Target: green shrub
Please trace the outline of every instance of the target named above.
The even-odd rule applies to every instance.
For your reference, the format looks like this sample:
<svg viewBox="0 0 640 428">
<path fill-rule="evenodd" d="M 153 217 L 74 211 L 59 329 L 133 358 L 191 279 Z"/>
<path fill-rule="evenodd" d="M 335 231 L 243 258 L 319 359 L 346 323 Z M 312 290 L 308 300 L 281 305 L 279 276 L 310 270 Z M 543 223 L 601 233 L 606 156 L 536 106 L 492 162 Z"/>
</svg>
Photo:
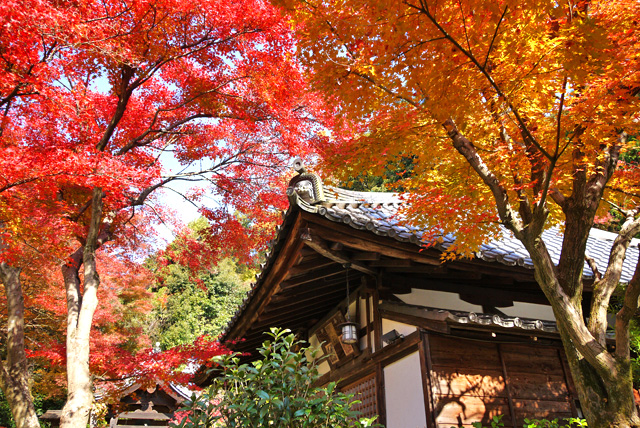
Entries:
<svg viewBox="0 0 640 428">
<path fill-rule="evenodd" d="M 586 420 L 577 418 L 567 418 L 563 419 L 564 424 L 557 419 L 550 420 L 542 419 L 541 420 L 535 419 L 526 419 L 525 417 L 523 428 L 578 428 L 587 427 Z"/>
<path fill-rule="evenodd" d="M 185 416 L 175 426 L 182 428 L 208 428 L 212 427 L 239 428 L 255 428 L 269 426 L 284 428 L 314 428 L 329 427 L 352 428 L 372 426 L 373 419 L 357 419 L 357 414 L 350 409 L 354 403 L 353 397 L 336 391 L 336 383 L 330 383 L 326 388 L 316 388 L 313 383 L 319 378 L 315 351 L 304 347 L 289 330 L 271 329 L 271 339 L 264 342 L 259 350 L 261 359 L 250 364 L 240 364 L 239 354 L 216 357 L 217 367 L 222 372 L 201 396 L 192 400 L 183 411 Z"/>
<path fill-rule="evenodd" d="M 529 419 L 525 418 L 523 428 L 583 428 L 587 427 L 586 420 L 577 418 L 565 418 L 563 420 L 566 425 L 561 422 L 557 419 L 550 420 L 544 419 Z M 500 415 L 492 417 L 490 428 L 500 428 L 504 427 L 504 423 L 501 420 L 504 415 Z M 479 422 L 472 423 L 473 428 L 488 428 L 490 427 L 485 427 Z M 455 426 L 450 428 L 456 428 Z"/>
</svg>

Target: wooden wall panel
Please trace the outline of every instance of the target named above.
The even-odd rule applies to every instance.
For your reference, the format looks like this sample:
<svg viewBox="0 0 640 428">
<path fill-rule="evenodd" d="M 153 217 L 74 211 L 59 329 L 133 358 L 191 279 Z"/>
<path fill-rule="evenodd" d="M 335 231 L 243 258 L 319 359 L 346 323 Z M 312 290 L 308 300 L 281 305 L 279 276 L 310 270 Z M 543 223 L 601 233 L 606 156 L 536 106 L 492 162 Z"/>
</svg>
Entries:
<svg viewBox="0 0 640 428">
<path fill-rule="evenodd" d="M 514 408 L 517 423 L 521 424 L 525 418 L 545 418 L 550 419 L 571 417 L 573 413 L 572 408 L 572 399 L 567 385 L 560 355 L 557 348 L 552 347 L 513 345 L 503 345 L 501 349 L 507 372 L 507 378 L 513 398 Z"/>
<path fill-rule="evenodd" d="M 501 365 L 498 352 L 498 348 L 495 344 L 482 342 L 462 340 L 448 337 L 433 335 L 431 338 L 432 342 L 431 346 L 432 360 L 432 364 L 437 366 L 454 368 L 469 367 L 482 368 L 488 370 L 494 370 L 501 373 Z"/>
<path fill-rule="evenodd" d="M 439 399 L 436 409 L 438 413 L 437 422 L 437 428 L 450 428 L 453 426 L 457 427 L 461 425 L 470 428 L 472 423 L 480 421 L 485 426 L 490 426 L 490 420 L 493 416 L 504 415 L 502 420 L 505 427 L 512 427 L 511 420 L 508 416 L 509 409 L 507 399 L 503 398 L 479 397 L 462 396 L 451 400 Z"/>
<path fill-rule="evenodd" d="M 567 382 L 559 348 L 524 344 L 501 344 L 434 335 L 429 335 L 432 368 L 429 379 L 433 398 L 436 424 L 437 428 L 448 428 L 461 425 L 466 426 L 479 421 L 486 425 L 494 415 L 503 415 L 502 422 L 507 426 L 522 426 L 524 418 L 561 418 L 570 417 L 574 414 L 572 394 Z"/>
<path fill-rule="evenodd" d="M 457 369 L 439 366 L 434 366 L 433 381 L 433 385 L 432 389 L 434 394 L 459 396 L 457 395 L 477 396 L 506 397 L 506 391 L 504 387 L 504 379 L 502 375 L 496 371 L 473 369 L 470 367 Z"/>
<path fill-rule="evenodd" d="M 503 421 L 507 427 L 512 426 L 506 389 L 499 352 L 497 345 L 490 343 L 466 341 L 454 338 L 433 335 L 429 337 L 432 360 L 432 391 L 435 404 L 436 426 L 440 428 L 448 428 L 461 425 L 468 426 L 479 421 L 487 425 L 493 416 L 504 414 Z"/>
<path fill-rule="evenodd" d="M 572 413 L 571 404 L 566 401 L 552 401 L 526 400 L 514 399 L 516 419 L 518 426 L 522 426 L 525 418 L 547 419 L 551 420 L 557 418 L 559 419 L 572 417 Z"/>
</svg>

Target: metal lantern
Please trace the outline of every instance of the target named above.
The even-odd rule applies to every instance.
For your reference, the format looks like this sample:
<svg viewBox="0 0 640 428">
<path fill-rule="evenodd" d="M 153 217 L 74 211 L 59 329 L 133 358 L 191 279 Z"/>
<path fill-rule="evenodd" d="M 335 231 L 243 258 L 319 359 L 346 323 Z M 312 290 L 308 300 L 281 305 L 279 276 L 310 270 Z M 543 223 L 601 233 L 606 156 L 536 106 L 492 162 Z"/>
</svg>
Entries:
<svg viewBox="0 0 640 428">
<path fill-rule="evenodd" d="M 350 299 L 349 284 L 349 276 L 348 276 L 350 264 L 348 263 L 343 266 L 346 268 L 346 275 L 347 301 L 346 317 L 346 323 L 341 324 L 341 328 L 342 334 L 341 339 L 342 343 L 349 344 L 354 344 L 358 343 L 358 332 L 357 323 L 350 321 L 349 306 Z"/>
<path fill-rule="evenodd" d="M 358 341 L 357 324 L 348 320 L 342 324 L 341 323 L 341 328 L 342 332 L 341 341 L 346 344 L 356 344 Z"/>
</svg>

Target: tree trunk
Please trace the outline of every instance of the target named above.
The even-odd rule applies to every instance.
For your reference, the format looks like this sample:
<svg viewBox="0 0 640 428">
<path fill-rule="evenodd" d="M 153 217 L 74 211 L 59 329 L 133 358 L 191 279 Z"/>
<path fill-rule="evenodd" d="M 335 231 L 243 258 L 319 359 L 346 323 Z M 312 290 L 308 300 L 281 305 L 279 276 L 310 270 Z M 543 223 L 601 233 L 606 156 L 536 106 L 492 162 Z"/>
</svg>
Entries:
<svg viewBox="0 0 640 428">
<path fill-rule="evenodd" d="M 24 301 L 20 277 L 21 269 L 9 266 L 4 261 L 0 265 L 0 277 L 5 288 L 7 303 L 7 362 L 0 361 L 0 386 L 6 398 L 12 413 L 17 428 L 39 428 L 39 421 L 36 414 L 31 394 L 29 390 L 29 376 L 24 343 Z"/>
<path fill-rule="evenodd" d="M 640 421 L 635 404 L 630 361 L 620 361 L 616 359 L 614 364 L 611 368 L 611 376 L 606 379 L 599 375 L 596 371 L 577 350 L 567 334 L 563 333 L 561 327 L 561 335 L 568 358 L 569 365 L 579 397 L 580 403 L 589 427 L 602 427 L 623 428 L 640 427 Z"/>
<path fill-rule="evenodd" d="M 95 187 L 93 194 L 91 222 L 85 246 L 75 252 L 68 263 L 62 267 L 67 295 L 67 377 L 68 397 L 61 416 L 61 428 L 82 428 L 87 426 L 93 400 L 92 380 L 89 363 L 90 353 L 90 335 L 93 317 L 98 304 L 97 292 L 100 281 L 96 268 L 95 255 L 96 250 L 99 245 L 99 235 L 102 215 L 103 195 L 101 189 Z M 81 297 L 79 272 L 81 263 L 84 265 L 84 289 Z"/>
</svg>

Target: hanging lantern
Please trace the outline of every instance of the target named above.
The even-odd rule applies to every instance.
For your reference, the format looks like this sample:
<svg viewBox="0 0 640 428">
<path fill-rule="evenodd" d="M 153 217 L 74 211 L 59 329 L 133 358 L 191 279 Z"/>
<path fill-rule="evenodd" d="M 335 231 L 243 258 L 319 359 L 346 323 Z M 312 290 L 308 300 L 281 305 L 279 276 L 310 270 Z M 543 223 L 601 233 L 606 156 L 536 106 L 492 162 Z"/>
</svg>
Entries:
<svg viewBox="0 0 640 428">
<path fill-rule="evenodd" d="M 358 341 L 357 324 L 350 321 L 344 322 L 346 323 L 341 324 L 341 328 L 342 332 L 341 341 L 346 344 L 356 344 Z"/>
<path fill-rule="evenodd" d="M 350 264 L 347 262 L 344 266 L 346 270 L 347 305 L 346 314 L 346 322 L 341 325 L 341 329 L 342 333 L 341 338 L 342 343 L 347 344 L 354 344 L 358 343 L 358 332 L 357 323 L 350 321 L 349 306 L 350 301 L 349 282 L 349 276 L 348 276 Z"/>
</svg>

